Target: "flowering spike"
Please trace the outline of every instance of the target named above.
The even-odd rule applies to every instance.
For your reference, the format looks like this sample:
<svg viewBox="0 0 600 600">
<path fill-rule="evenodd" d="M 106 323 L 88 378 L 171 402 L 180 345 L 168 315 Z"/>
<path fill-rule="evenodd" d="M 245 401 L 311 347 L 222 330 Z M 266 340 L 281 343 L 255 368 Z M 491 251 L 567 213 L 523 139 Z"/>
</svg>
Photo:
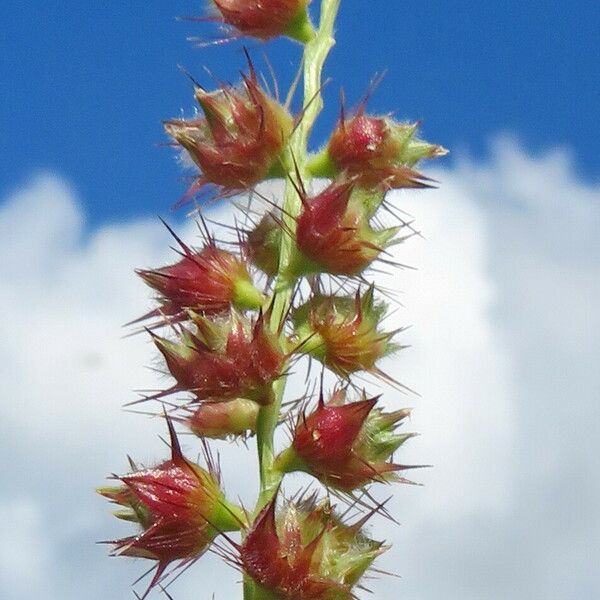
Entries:
<svg viewBox="0 0 600 600">
<path fill-rule="evenodd" d="M 276 495 L 260 513 L 248 531 L 240 550 L 240 562 L 245 572 L 253 581 L 279 598 L 287 600 L 351 600 L 354 596 L 352 589 L 371 565 L 375 558 L 385 550 L 382 543 L 371 540 L 353 525 L 346 525 L 333 512 L 328 503 L 316 504 L 314 498 L 298 503 L 287 502 L 277 517 L 275 508 L 276 500 Z"/>
<path fill-rule="evenodd" d="M 310 0 L 213 0 L 215 6 L 221 15 L 223 22 L 233 27 L 244 35 L 264 40 L 271 39 L 282 35 L 286 35 L 299 41 L 306 42 L 315 34 L 306 11 Z"/>
<path fill-rule="evenodd" d="M 268 95 L 259 84 L 253 68 L 249 76 L 244 76 L 242 86 L 238 88 L 226 85 L 213 92 L 208 92 L 197 86 L 195 90 L 195 97 L 204 112 L 204 117 L 188 120 L 176 119 L 165 122 L 165 130 L 188 154 L 201 171 L 194 193 L 207 183 L 218 186 L 225 195 L 249 189 L 269 175 L 272 170 L 277 171 L 282 152 L 292 130 L 293 121 L 286 109 Z"/>
<path fill-rule="evenodd" d="M 171 421 L 167 419 L 171 444 L 171 459 L 152 468 L 143 469 L 118 477 L 123 485 L 117 487 L 101 488 L 97 491 L 112 502 L 126 508 L 116 514 L 119 518 L 138 523 L 142 529 L 141 533 L 111 542 L 114 546 L 113 555 L 139 557 L 157 561 L 157 569 L 148 589 L 149 590 L 159 582 L 167 566 L 174 561 L 180 561 L 184 564 L 200 557 L 208 548 L 216 536 L 222 532 L 239 530 L 245 520 L 243 511 L 238 507 L 229 503 L 221 490 L 219 474 L 210 465 L 207 471 L 184 458 Z"/>
<path fill-rule="evenodd" d="M 312 156 L 308 154 L 313 129 L 323 105 L 323 67 L 329 51 L 335 44 L 335 23 L 341 0 L 321 0 L 318 31 L 313 30 L 307 0 L 209 0 L 213 15 L 199 21 L 218 21 L 231 30 L 229 40 L 249 36 L 265 41 L 283 35 L 306 44 L 296 73 L 282 103 L 273 66 L 264 58 L 273 78 L 273 88 L 256 70 L 245 48 L 248 65 L 236 86 L 218 80 L 216 89 L 206 89 L 189 74 L 198 108 L 194 118 L 166 120 L 163 126 L 185 161 L 196 169 L 191 185 L 178 205 L 194 198 L 248 196 L 243 218 L 221 226 L 229 233 L 218 242 L 201 215 L 198 224 L 205 244 L 200 248 L 189 247 L 170 229 L 178 258 L 172 265 L 137 272 L 156 294 L 158 307 L 137 321 L 153 318 L 145 327 L 173 379 L 171 387 L 139 400 L 161 400 L 170 393 L 183 392 L 182 402 L 163 402 L 172 451 L 169 459 L 153 467 L 139 467 L 130 459 L 130 473 L 114 477 L 118 484 L 97 490 L 116 506 L 115 517 L 138 526 L 138 533 L 112 542 L 114 554 L 155 560 L 155 571 L 142 600 L 157 585 L 169 599 L 164 582 L 175 570 L 183 571 L 209 549 L 244 573 L 244 600 L 357 600 L 356 591 L 364 588 L 360 580 L 386 546 L 365 536 L 363 527 L 375 512 L 392 519 L 383 503 L 377 504 L 367 487 L 375 481 L 409 482 L 397 473 L 415 467 L 392 462 L 392 455 L 414 434 L 398 432 L 410 409 L 383 412 L 376 397 L 363 396 L 349 403 L 345 393 L 362 371 L 389 383 L 397 383 L 380 369 L 379 359 L 397 348 L 391 341 L 394 334 L 380 329 L 385 306 L 375 300 L 374 287 L 345 296 L 362 284 L 375 261 L 390 264 L 386 250 L 412 236 L 397 235 L 405 228 L 417 233 L 384 199 L 389 188 L 428 187 L 431 181 L 415 169 L 419 159 L 445 154 L 445 149 L 416 139 L 417 126 L 367 114 L 367 99 L 381 78 L 376 78 L 353 115 L 346 112 L 342 93 L 339 121 L 326 146 Z M 221 487 L 217 461 L 210 454 L 207 439 L 245 438 L 256 433 L 259 493 L 254 508 L 247 511 L 228 502 Z M 329 495 L 352 500 L 346 513 L 338 517 L 329 502 L 317 502 L 318 493 L 297 495 L 277 510 L 277 496 L 287 473 L 302 471 L 321 481 Z M 173 423 L 188 427 L 205 449 L 206 468 L 188 461 L 182 452 Z M 286 381 L 293 362 L 308 357 L 307 389 L 292 392 L 296 400 L 286 397 Z M 315 406 L 308 410 L 312 357 L 322 363 L 320 392 Z M 255 186 L 276 178 L 284 179 L 285 189 L 279 200 L 261 195 Z M 291 446 L 279 453 L 277 428 L 286 419 L 291 425 Z M 323 391 L 325 367 L 339 378 L 335 391 L 326 397 Z M 254 285 L 249 265 L 260 268 L 265 294 Z M 384 228 L 380 207 L 398 220 L 397 227 Z M 315 194 L 311 177 L 322 177 L 330 183 Z M 346 523 L 346 515 L 361 506 L 371 511 Z M 256 195 L 269 207 L 256 209 L 252 201 Z M 228 531 L 241 532 L 241 542 L 229 537 Z M 295 105 L 303 107 L 294 117 L 290 110 Z"/>
<path fill-rule="evenodd" d="M 386 462 L 395 450 L 413 434 L 398 435 L 396 429 L 405 416 L 406 412 L 385 413 L 376 407 L 377 397 L 346 403 L 346 391 L 338 388 L 326 404 L 320 402 L 315 411 L 298 419 L 293 435 L 292 446 L 280 454 L 277 460 L 278 467 L 285 472 L 299 470 L 307 471 L 331 487 L 348 492 L 375 481 L 404 480 L 394 476 L 395 472 L 415 467 Z"/>
<path fill-rule="evenodd" d="M 208 400 L 212 401 L 239 398 L 245 398 L 264 405 L 269 404 L 273 399 L 271 383 L 282 374 L 286 358 L 276 336 L 271 333 L 261 316 L 253 323 L 233 311 L 227 320 L 211 321 L 200 315 L 189 313 L 196 328 L 195 333 L 183 328 L 179 341 L 172 341 L 153 335 L 153 340 L 164 358 L 167 366 L 176 383 L 168 392 L 185 391 L 192 393 L 199 400 Z"/>
<path fill-rule="evenodd" d="M 388 117 L 378 117 L 365 115 L 363 105 L 350 120 L 342 117 L 327 146 L 325 161 L 329 160 L 335 171 L 344 172 L 357 178 L 357 184 L 366 188 L 394 189 L 399 188 L 419 188 L 430 187 L 430 180 L 413 169 L 414 165 L 423 158 L 433 158 L 447 155 L 447 150 L 441 146 L 424 142 L 415 137 L 418 124 L 399 123 Z"/>
<path fill-rule="evenodd" d="M 396 346 L 389 341 L 394 334 L 381 332 L 377 328 L 385 310 L 385 304 L 375 304 L 372 286 L 361 296 L 358 291 L 356 297 L 315 295 L 296 310 L 293 316 L 296 334 L 301 343 L 300 348 L 321 362 L 337 374 L 346 377 L 357 371 L 366 371 L 378 373 L 375 364 L 377 360 L 395 350 Z"/>
<path fill-rule="evenodd" d="M 185 311 L 192 310 L 205 314 L 219 314 L 227 311 L 233 306 L 239 309 L 258 309 L 264 300 L 264 295 L 255 288 L 250 277 L 246 264 L 233 254 L 217 247 L 214 242 L 210 241 L 201 250 L 193 250 L 182 244 L 182 258 L 177 263 L 156 269 L 141 269 L 136 271 L 146 284 L 157 292 L 160 307 L 143 316 L 140 320 L 155 317 L 159 319 L 155 325 L 184 320 L 188 317 Z"/>
<path fill-rule="evenodd" d="M 293 267 L 296 274 L 321 273 L 351 276 L 359 274 L 375 260 L 398 231 L 398 228 L 376 230 L 371 227 L 370 220 L 376 208 L 382 202 L 382 196 L 378 194 L 366 195 L 358 190 L 354 192 L 355 182 L 351 180 L 340 180 L 334 182 L 316 196 L 303 202 L 303 209 L 297 220 L 296 243 L 300 252 Z"/>
</svg>

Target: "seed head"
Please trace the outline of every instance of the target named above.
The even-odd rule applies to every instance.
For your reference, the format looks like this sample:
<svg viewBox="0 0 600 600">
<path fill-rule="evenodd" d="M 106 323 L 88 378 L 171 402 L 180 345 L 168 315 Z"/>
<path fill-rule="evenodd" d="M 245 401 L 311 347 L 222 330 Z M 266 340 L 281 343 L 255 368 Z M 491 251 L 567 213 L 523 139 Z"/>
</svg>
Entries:
<svg viewBox="0 0 600 600">
<path fill-rule="evenodd" d="M 329 157 L 337 169 L 355 177 L 360 187 L 386 189 L 430 187 L 428 178 L 415 171 L 413 167 L 420 159 L 437 157 L 447 155 L 447 150 L 441 146 L 427 143 L 415 138 L 418 124 L 399 123 L 390 118 L 365 115 L 362 109 L 348 121 L 343 115 L 328 144 Z"/>
<path fill-rule="evenodd" d="M 242 85 L 238 88 L 226 84 L 214 92 L 208 92 L 197 86 L 195 90 L 195 97 L 204 113 L 204 117 L 190 120 L 175 119 L 165 122 L 165 130 L 187 153 L 200 170 L 201 174 L 184 199 L 197 192 L 207 183 L 220 187 L 223 196 L 249 189 L 266 177 L 273 168 L 277 167 L 280 156 L 293 127 L 293 120 L 285 108 L 267 94 L 259 84 L 254 70 L 251 65 L 250 76 L 244 76 Z"/>
<path fill-rule="evenodd" d="M 309 415 L 301 415 L 294 430 L 292 446 L 279 455 L 277 460 L 279 467 L 284 471 L 304 470 L 312 474 L 325 484 L 348 493 L 375 481 L 408 481 L 395 475 L 396 472 L 415 467 L 387 462 L 391 456 L 412 434 L 397 434 L 396 429 L 409 414 L 408 409 L 387 413 L 376 407 L 378 398 L 364 398 L 358 401 L 346 403 L 346 390 L 340 389 L 335 391 L 327 404 L 321 395 L 316 410 Z"/>
<path fill-rule="evenodd" d="M 238 30 L 241 34 L 265 40 L 280 36 L 285 34 L 304 42 L 310 31 L 306 9 L 310 0 L 213 0 L 214 4 L 220 13 L 224 22 Z"/>
<path fill-rule="evenodd" d="M 153 334 L 154 342 L 164 358 L 169 371 L 176 381 L 174 386 L 158 396 L 178 391 L 190 392 L 199 400 L 219 401 L 224 399 L 245 398 L 264 405 L 271 403 L 273 399 L 272 382 L 282 374 L 286 358 L 276 335 L 270 331 L 262 314 L 253 322 L 233 311 L 228 318 L 213 321 L 194 313 L 189 313 L 196 330 L 182 328 L 179 339 L 174 342 Z"/>
<path fill-rule="evenodd" d="M 386 309 L 384 303 L 376 304 L 374 300 L 374 288 L 370 287 L 364 295 L 357 292 L 354 298 L 345 296 L 315 295 L 296 310 L 293 316 L 296 334 L 300 342 L 300 349 L 317 359 L 337 374 L 346 377 L 358 371 L 378 372 L 375 361 L 398 348 L 389 341 L 395 333 L 380 332 L 378 326 Z"/>
<path fill-rule="evenodd" d="M 240 309 L 258 309 L 264 300 L 264 295 L 254 287 L 246 264 L 235 255 L 217 247 L 213 241 L 209 241 L 201 250 L 194 250 L 180 242 L 182 258 L 176 263 L 156 269 L 141 269 L 137 272 L 147 285 L 154 289 L 158 294 L 159 307 L 138 320 L 159 316 L 159 324 L 164 321 L 175 322 L 187 319 L 188 309 L 208 316 L 226 312 L 232 307 Z"/>
<path fill-rule="evenodd" d="M 231 400 L 223 401 L 203 402 L 188 415 L 180 420 L 198 437 L 222 439 L 233 436 L 244 436 L 256 432 L 256 425 L 259 409 L 259 405 L 253 401 L 242 398 L 238 398 Z"/>
<path fill-rule="evenodd" d="M 136 535 L 113 541 L 114 547 L 112 554 L 116 556 L 128 556 L 150 559 L 159 562 L 148 591 L 158 583 L 166 568 L 171 562 L 179 560 L 185 565 L 201 556 L 220 532 L 239 530 L 245 518 L 241 509 L 229 503 L 221 490 L 219 473 L 210 461 L 208 471 L 190 462 L 183 456 L 171 422 L 168 421 L 171 440 L 171 459 L 152 468 L 137 470 L 118 478 L 123 485 L 116 487 L 99 488 L 99 493 L 123 508 L 114 514 L 119 518 L 137 523 L 141 526 L 142 532 Z"/>
<path fill-rule="evenodd" d="M 398 231 L 398 228 L 376 230 L 371 227 L 370 220 L 380 200 L 366 199 L 364 193 L 354 192 L 354 182 L 345 180 L 332 182 L 324 191 L 312 198 L 303 198 L 303 210 L 297 219 L 296 242 L 301 254 L 297 259 L 294 269 L 301 274 L 312 273 L 325 273 L 350 276 L 359 274 L 375 260 Z"/>
<path fill-rule="evenodd" d="M 315 504 L 313 499 L 299 503 L 287 503 L 277 517 L 275 507 L 276 497 L 258 515 L 248 532 L 240 549 L 240 562 L 246 574 L 263 587 L 285 600 L 349 600 L 354 598 L 352 589 L 378 556 L 386 549 L 382 543 L 370 539 L 362 533 L 361 527 L 365 519 L 353 525 L 345 525 L 340 518 L 334 515 L 328 503 Z"/>
</svg>

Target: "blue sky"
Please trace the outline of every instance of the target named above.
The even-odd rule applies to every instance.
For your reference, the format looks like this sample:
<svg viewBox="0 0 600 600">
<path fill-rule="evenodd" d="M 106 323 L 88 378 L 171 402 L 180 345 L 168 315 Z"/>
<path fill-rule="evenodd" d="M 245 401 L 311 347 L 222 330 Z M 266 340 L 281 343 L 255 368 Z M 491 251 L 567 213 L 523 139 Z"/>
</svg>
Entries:
<svg viewBox="0 0 600 600">
<path fill-rule="evenodd" d="M 373 518 L 373 537 L 395 545 L 378 566 L 402 576 L 371 581 L 377 600 L 588 600 L 599 597 L 600 479 L 595 476 L 600 448 L 600 337 L 600 189 L 598 45 L 600 10 L 593 2 L 403 2 L 399 0 L 342 0 L 338 41 L 327 70 L 336 80 L 326 89 L 327 103 L 313 142 L 323 141 L 336 116 L 338 89 L 343 86 L 350 104 L 362 96 L 373 74 L 387 68 L 389 73 L 370 103 L 375 112 L 397 111 L 400 118 L 423 119 L 424 137 L 449 147 L 453 155 L 428 166 L 427 173 L 440 182 L 439 190 L 393 192 L 388 200 L 414 215 L 425 236 L 394 247 L 395 259 L 418 268 L 377 278 L 377 283 L 401 295 L 402 306 L 387 323 L 391 330 L 409 325 L 400 342 L 411 347 L 381 365 L 421 394 L 418 399 L 383 389 L 385 407 L 415 406 L 410 428 L 421 433 L 402 456 L 403 462 L 435 465 L 418 476 L 424 487 L 400 486 L 389 506 L 403 526 Z M 211 26 L 175 21 L 174 16 L 202 13 L 202 1 L 0 2 L 0 90 L 0 314 L 5 315 L 0 342 L 0 482 L 0 595 L 3 600 L 79 600 L 132 599 L 131 584 L 149 566 L 142 561 L 111 559 L 96 540 L 126 536 L 132 529 L 111 517 L 106 502 L 91 491 L 110 473 L 126 469 L 126 453 L 148 466 L 164 459 L 163 422 L 123 412 L 122 405 L 137 397 L 133 391 L 165 386 L 148 365 L 157 365 L 151 345 L 142 335 L 123 339 L 122 324 L 149 309 L 152 294 L 133 273 L 135 267 L 154 267 L 172 261 L 171 238 L 155 217 L 167 215 L 185 241 L 198 241 L 194 222 L 168 210 L 185 188 L 182 172 L 162 132 L 161 119 L 192 111 L 191 88 L 176 66 L 179 62 L 209 86 L 202 65 L 233 81 L 244 60 L 238 45 L 198 50 L 185 41 L 186 35 L 213 36 Z M 241 597 L 236 572 L 208 555 L 170 589 L 177 600 Z M 257 466 L 252 440 L 248 448 L 218 442 L 226 491 L 251 506 L 255 499 Z M 289 83 L 300 47 L 279 41 L 268 45 L 248 44 L 258 64 L 267 51 L 284 87 Z M 224 202 L 215 211 L 215 219 L 232 220 L 232 207 Z M 200 447 L 191 437 L 183 437 L 184 451 L 193 458 Z M 304 386 L 303 377 L 290 385 L 290 393 Z M 391 489 L 373 490 L 383 500 Z"/>
<path fill-rule="evenodd" d="M 190 86 L 175 66 L 180 63 L 210 86 L 210 78 L 201 71 L 204 64 L 220 77 L 233 80 L 244 63 L 238 45 L 197 50 L 184 40 L 187 35 L 214 36 L 214 26 L 176 21 L 174 16 L 202 14 L 203 2 L 182 0 L 175 2 L 3 2 L 0 10 L 4 31 L 0 41 L 2 95 L 0 127 L 5 142 L 0 146 L 0 192 L 4 195 L 36 168 L 62 172 L 82 193 L 91 225 L 144 213 L 164 213 L 184 188 L 182 174 L 165 142 L 160 120 L 193 109 Z M 360 98 L 374 73 L 387 69 L 389 73 L 370 103 L 374 111 L 396 111 L 401 118 L 422 119 L 425 136 L 454 150 L 450 163 L 463 152 L 484 156 L 490 136 L 500 131 L 516 132 L 526 147 L 535 151 L 566 144 L 575 152 L 577 170 L 589 180 L 597 180 L 600 170 L 598 101 L 600 97 L 597 69 L 600 11 L 596 2 L 580 1 L 567 5 L 563 2 L 417 2 L 344 0 L 339 21 L 338 46 L 332 54 L 327 73 L 335 78 L 327 90 L 328 104 L 313 139 L 315 145 L 324 140 L 336 116 L 338 89 L 343 86 L 350 104 Z M 262 51 L 268 52 L 284 88 L 290 78 L 300 47 L 285 42 L 266 45 L 248 44 L 259 64 Z"/>
</svg>

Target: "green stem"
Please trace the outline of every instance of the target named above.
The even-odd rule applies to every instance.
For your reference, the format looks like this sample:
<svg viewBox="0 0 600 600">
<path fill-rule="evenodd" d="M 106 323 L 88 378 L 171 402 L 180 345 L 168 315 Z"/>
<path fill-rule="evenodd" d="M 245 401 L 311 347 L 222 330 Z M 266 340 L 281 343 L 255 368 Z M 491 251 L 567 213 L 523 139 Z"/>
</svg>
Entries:
<svg viewBox="0 0 600 600">
<path fill-rule="evenodd" d="M 324 63 L 329 52 L 335 43 L 333 35 L 334 25 L 341 0 L 322 0 L 319 27 L 315 34 L 305 45 L 303 59 L 304 92 L 303 115 L 289 143 L 288 152 L 293 159 L 289 164 L 295 164 L 304 183 L 308 183 L 309 175 L 306 166 L 309 135 L 323 106 L 321 91 L 321 80 Z M 260 408 L 257 426 L 257 442 L 260 470 L 261 491 L 256 508 L 256 512 L 266 505 L 275 493 L 283 476 L 276 468 L 274 462 L 274 433 L 277 425 L 286 382 L 284 377 L 274 384 L 275 400 L 271 405 Z M 279 273 L 275 287 L 275 295 L 271 320 L 271 327 L 274 331 L 278 330 L 288 311 L 292 298 L 294 283 L 287 275 L 294 251 L 294 242 L 291 236 L 283 235 L 280 249 Z M 301 202 L 294 185 L 290 182 L 290 178 L 296 178 L 295 167 L 287 173 L 288 179 L 285 190 L 283 206 L 283 218 L 287 230 L 295 232 L 295 218 L 301 210 Z"/>
<path fill-rule="evenodd" d="M 315 31 L 312 25 L 307 9 L 302 9 L 289 25 L 285 33 L 291 38 L 303 44 L 307 43 L 315 36 Z"/>
<path fill-rule="evenodd" d="M 310 155 L 307 160 L 306 167 L 310 174 L 314 177 L 333 178 L 336 173 L 336 168 L 329 155 L 328 148 L 324 147 L 316 153 Z"/>
</svg>

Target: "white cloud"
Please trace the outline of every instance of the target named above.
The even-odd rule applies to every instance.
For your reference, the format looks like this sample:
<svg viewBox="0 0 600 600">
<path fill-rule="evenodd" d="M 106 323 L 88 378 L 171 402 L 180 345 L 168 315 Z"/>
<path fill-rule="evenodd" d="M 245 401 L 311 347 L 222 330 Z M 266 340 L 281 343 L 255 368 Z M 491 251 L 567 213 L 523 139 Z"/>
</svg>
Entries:
<svg viewBox="0 0 600 600">
<path fill-rule="evenodd" d="M 4 499 L 0 502 L 0 522 L 3 528 L 0 540 L 0 579 L 4 591 L 17 597 L 26 597 L 35 592 L 41 592 L 44 588 L 44 577 L 49 571 L 50 544 L 40 509 L 36 502 L 30 498 L 19 497 Z"/>
<path fill-rule="evenodd" d="M 402 575 L 404 579 L 375 582 L 376 596 L 414 600 L 490 598 L 587 600 L 600 592 L 593 570 L 599 558 L 592 545 L 600 536 L 594 516 L 600 496 L 593 469 L 599 449 L 597 392 L 598 316 L 592 309 L 600 281 L 597 235 L 600 216 L 600 190 L 577 181 L 564 151 L 531 158 L 510 141 L 501 140 L 488 164 L 464 163 L 453 171 L 436 172 L 442 189 L 421 194 L 404 193 L 390 201 L 413 214 L 426 239 L 414 239 L 398 249 L 400 259 L 420 269 L 398 273 L 392 283 L 402 290 L 403 307 L 393 318 L 400 324 L 414 324 L 404 337 L 412 346 L 386 367 L 422 394 L 422 399 L 387 394 L 387 403 L 416 406 L 412 424 L 423 436 L 412 441 L 402 458 L 435 463 L 435 468 L 417 475 L 426 488 L 397 488 L 393 508 L 403 527 L 378 522 L 373 531 L 397 543 L 381 565 Z M 93 541 L 123 534 L 125 529 L 110 519 L 107 506 L 91 492 L 105 474 L 125 467 L 125 452 L 149 463 L 163 455 L 161 421 L 121 413 L 120 406 L 133 397 L 131 389 L 157 386 L 156 376 L 142 367 L 152 362 L 151 348 L 143 337 L 121 339 L 121 324 L 147 309 L 149 295 L 132 274 L 133 267 L 156 265 L 168 260 L 168 235 L 153 218 L 87 231 L 75 193 L 58 177 L 42 174 L 0 204 L 0 254 L 11 259 L 0 262 L 0 309 L 5 317 L 0 342 L 3 388 L 0 416 L 3 444 L 0 474 L 9 485 L 0 490 L 0 522 L 10 521 L 10 529 L 2 534 L 0 582 L 6 600 L 28 599 L 42 581 L 45 599 L 131 597 L 127 586 L 147 564 L 105 558 L 105 548 L 94 546 Z M 214 557 L 197 565 L 173 587 L 179 599 L 239 594 L 236 573 L 218 565 Z M 221 447 L 227 487 L 251 501 L 247 474 L 254 471 L 254 457 L 243 448 Z"/>
<path fill-rule="evenodd" d="M 474 196 L 465 194 L 460 179 L 440 173 L 442 189 L 424 194 L 392 193 L 389 202 L 417 217 L 417 226 L 426 239 L 414 238 L 396 250 L 396 260 L 417 267 L 417 271 L 394 272 L 383 284 L 401 290 L 404 309 L 395 314 L 395 325 L 414 325 L 403 337 L 411 345 L 410 349 L 389 361 L 388 370 L 400 372 L 403 379 L 423 396 L 422 400 L 406 399 L 417 408 L 412 419 L 415 429 L 426 434 L 412 445 L 415 461 L 433 462 L 435 468 L 418 476 L 438 493 L 411 494 L 420 515 L 443 514 L 456 518 L 473 509 L 502 510 L 510 497 L 513 423 L 510 367 L 506 349 L 490 319 L 490 311 L 495 299 L 496 288 L 485 270 L 488 253 L 485 216 Z"/>
<path fill-rule="evenodd" d="M 600 188 L 578 182 L 566 152 L 557 150 L 540 157 L 531 157 L 509 139 L 503 137 L 495 142 L 490 164 L 463 163 L 454 173 L 438 172 L 442 187 L 421 211 L 415 202 L 411 207 L 428 236 L 432 259 L 444 269 L 450 282 L 455 278 L 454 252 L 461 261 L 473 260 L 473 245 L 479 243 L 478 272 L 486 277 L 491 294 L 479 307 L 486 316 L 481 327 L 471 308 L 462 315 L 475 326 L 475 333 L 489 342 L 463 363 L 463 353 L 454 364 L 454 380 L 460 381 L 459 391 L 470 390 L 463 398 L 445 395 L 431 415 L 423 409 L 423 420 L 443 414 L 449 399 L 456 410 L 469 409 L 483 428 L 467 419 L 459 424 L 467 437 L 462 446 L 451 436 L 451 455 L 461 451 L 473 469 L 473 480 L 455 480 L 457 496 L 463 488 L 462 515 L 441 507 L 449 497 L 436 479 L 453 474 L 448 464 L 438 463 L 424 495 L 439 502 L 437 509 L 406 518 L 399 563 L 405 578 L 397 588 L 410 600 L 444 597 L 449 600 L 532 598 L 580 600 L 598 596 L 600 588 L 594 573 L 600 557 L 596 540 L 600 539 L 600 522 L 596 516 L 600 487 L 593 473 L 600 446 L 598 433 L 600 377 L 597 369 L 599 316 L 593 309 L 600 297 L 600 243 L 597 238 L 600 222 Z M 453 242 L 449 248 L 430 235 L 427 220 L 430 209 L 443 222 Z M 470 501 L 503 484 L 507 486 L 497 506 Z M 448 434 L 424 424 L 420 427 L 432 445 Z M 418 363 L 438 383 L 438 365 L 424 357 Z M 427 314 L 415 317 L 416 329 L 429 330 Z M 418 263 L 425 278 L 436 271 L 427 260 Z M 479 287 L 470 283 L 462 302 L 467 302 Z M 416 332 L 415 353 L 428 344 Z M 444 306 L 437 306 L 433 313 L 447 318 Z M 498 399 L 510 399 L 510 404 L 498 406 Z M 476 472 L 475 464 L 487 471 L 487 476 Z M 443 369 L 452 363 L 440 356 Z M 478 214 L 480 223 L 474 227 L 472 218 Z M 432 397 L 425 393 L 424 407 Z"/>
</svg>

